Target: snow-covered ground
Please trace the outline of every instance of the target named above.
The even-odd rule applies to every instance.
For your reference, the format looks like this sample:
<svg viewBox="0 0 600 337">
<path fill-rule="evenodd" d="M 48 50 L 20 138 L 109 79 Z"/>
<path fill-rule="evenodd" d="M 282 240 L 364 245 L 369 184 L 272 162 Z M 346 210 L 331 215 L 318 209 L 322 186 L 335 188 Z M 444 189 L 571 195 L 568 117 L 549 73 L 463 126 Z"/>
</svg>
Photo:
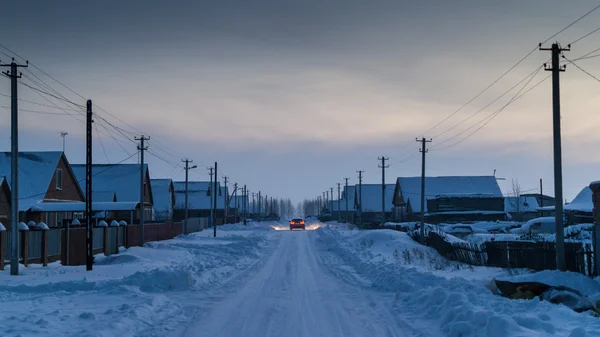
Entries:
<svg viewBox="0 0 600 337">
<path fill-rule="evenodd" d="M 12 277 L 5 270 L 0 275 L 0 336 L 358 336 L 600 336 L 600 319 L 577 313 L 565 307 L 535 300 L 510 300 L 493 294 L 483 285 L 493 277 L 509 277 L 500 269 L 460 265 L 441 258 L 434 250 L 417 244 L 404 233 L 392 230 L 358 231 L 347 225 L 307 223 L 307 231 L 289 231 L 284 223 L 254 223 L 248 226 L 233 225 L 221 226 L 216 239 L 207 231 L 130 249 L 110 257 L 98 256 L 93 272 L 86 272 L 84 267 L 64 267 L 54 263 L 46 268 L 36 267 L 22 268 L 23 275 Z M 590 295 L 600 292 L 597 282 L 572 275 L 570 284 Z M 540 278 L 560 282 L 563 274 L 548 273 L 539 275 L 525 274 L 518 277 Z"/>
</svg>

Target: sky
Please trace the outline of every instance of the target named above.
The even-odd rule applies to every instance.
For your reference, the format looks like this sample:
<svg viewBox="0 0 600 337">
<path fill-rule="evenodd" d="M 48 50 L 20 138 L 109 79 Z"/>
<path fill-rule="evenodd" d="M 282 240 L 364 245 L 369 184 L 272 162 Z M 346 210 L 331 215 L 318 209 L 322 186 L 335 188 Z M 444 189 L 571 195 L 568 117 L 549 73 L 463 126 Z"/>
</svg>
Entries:
<svg viewBox="0 0 600 337">
<path fill-rule="evenodd" d="M 457 113 L 453 114 L 538 45 L 599 4 L 593 1 L 566 2 L 557 0 L 505 1 L 363 1 L 359 0 L 249 1 L 44 1 L 23 1 L 4 3 L 4 16 L 0 23 L 1 38 L 0 61 L 6 62 L 16 54 L 34 64 L 24 71 L 23 83 L 43 90 L 45 94 L 20 84 L 20 150 L 62 150 L 61 131 L 67 132 L 66 155 L 73 164 L 85 162 L 85 127 L 79 111 L 70 116 L 53 106 L 74 109 L 73 105 L 47 95 L 52 89 L 81 106 L 92 98 L 96 114 L 111 123 L 95 118 L 94 161 L 100 163 L 137 162 L 135 135 L 150 135 L 148 161 L 152 177 L 185 179 L 181 159 L 190 158 L 199 168 L 190 171 L 190 180 L 208 180 L 208 167 L 218 161 L 219 175 L 271 196 L 299 200 L 315 197 L 350 176 L 350 184 L 358 182 L 357 170 L 364 170 L 364 183 L 381 183 L 378 156 L 390 157 L 385 181 L 392 184 L 398 176 L 420 176 L 421 164 L 416 137 L 430 137 L 426 169 L 428 175 L 496 175 L 504 192 L 511 193 L 511 180 L 518 180 L 523 191 L 539 193 L 539 180 L 543 178 L 544 192 L 553 196 L 552 117 L 552 86 L 541 66 L 551 57 L 548 51 L 535 51 L 497 83 Z M 564 197 L 570 201 L 589 182 L 600 179 L 600 161 L 594 150 L 599 141 L 600 82 L 570 64 L 561 76 L 561 91 Z M 0 80 L 0 133 L 0 148 L 10 151 L 10 82 L 7 78 Z M 600 27 L 600 8 L 545 44 L 558 41 L 564 46 Z M 600 47 L 600 31 L 574 43 L 565 55 L 572 60 Z M 519 91 L 520 86 L 493 102 L 522 79 L 528 85 L 521 93 L 542 82 L 506 108 L 481 129 L 482 120 L 502 108 Z M 600 78 L 600 57 L 575 61 L 582 69 Z"/>
</svg>

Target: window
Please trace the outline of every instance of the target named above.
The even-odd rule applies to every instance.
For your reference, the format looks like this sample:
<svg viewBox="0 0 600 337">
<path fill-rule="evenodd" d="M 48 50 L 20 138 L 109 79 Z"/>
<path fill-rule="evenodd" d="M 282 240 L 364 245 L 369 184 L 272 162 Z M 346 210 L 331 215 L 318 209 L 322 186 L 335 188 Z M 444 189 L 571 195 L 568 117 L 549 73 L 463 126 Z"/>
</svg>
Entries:
<svg viewBox="0 0 600 337">
<path fill-rule="evenodd" d="M 63 186 L 62 171 L 62 169 L 56 169 L 55 177 L 56 183 L 56 189 L 58 190 L 62 190 Z"/>
<path fill-rule="evenodd" d="M 78 219 L 80 220 L 84 218 L 83 213 L 84 212 L 77 212 L 73 213 L 73 219 Z"/>
</svg>

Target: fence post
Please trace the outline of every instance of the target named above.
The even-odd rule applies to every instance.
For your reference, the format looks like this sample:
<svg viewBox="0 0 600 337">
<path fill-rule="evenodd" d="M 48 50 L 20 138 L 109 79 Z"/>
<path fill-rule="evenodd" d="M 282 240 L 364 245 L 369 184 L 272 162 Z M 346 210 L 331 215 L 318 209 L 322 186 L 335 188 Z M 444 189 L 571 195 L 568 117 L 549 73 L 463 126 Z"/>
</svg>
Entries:
<svg viewBox="0 0 600 337">
<path fill-rule="evenodd" d="M 19 231 L 21 235 L 21 252 L 23 263 L 23 264 L 26 268 L 28 265 L 28 236 L 29 228 L 24 222 L 20 222 L 19 225 Z"/>
<path fill-rule="evenodd" d="M 97 225 L 99 227 L 103 227 L 103 243 L 102 248 L 103 246 L 103 252 L 105 256 L 111 255 L 110 254 L 108 250 L 108 225 L 105 220 L 101 220 Z"/>
<path fill-rule="evenodd" d="M 42 231 L 41 252 L 41 261 L 43 266 L 46 267 L 48 264 L 48 233 L 49 229 L 47 225 L 43 222 L 40 222 L 36 227 Z"/>
<path fill-rule="evenodd" d="M 5 244 L 4 238 L 6 230 L 6 229 L 2 223 L 0 223 L 0 271 L 4 270 L 5 250 L 6 249 Z"/>
<path fill-rule="evenodd" d="M 127 225 L 126 221 L 122 220 L 120 221 L 119 222 L 119 228 L 123 228 L 123 234 L 122 232 L 123 238 L 123 245 L 126 249 L 127 247 L 127 239 L 126 241 L 127 235 Z M 117 242 L 117 247 L 119 247 L 118 244 L 118 239 Z M 118 251 L 118 248 L 117 249 Z"/>
</svg>

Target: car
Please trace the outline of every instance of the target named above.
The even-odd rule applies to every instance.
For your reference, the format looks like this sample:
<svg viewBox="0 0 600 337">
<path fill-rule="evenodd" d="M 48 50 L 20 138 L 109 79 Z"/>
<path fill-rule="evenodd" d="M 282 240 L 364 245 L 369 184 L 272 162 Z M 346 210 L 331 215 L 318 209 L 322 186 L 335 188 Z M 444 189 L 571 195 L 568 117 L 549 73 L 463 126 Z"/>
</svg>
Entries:
<svg viewBox="0 0 600 337">
<path fill-rule="evenodd" d="M 305 230 L 305 222 L 303 219 L 299 218 L 295 218 L 295 219 L 290 220 L 290 230 L 292 230 L 296 228 L 300 228 L 303 230 Z"/>
<path fill-rule="evenodd" d="M 535 218 L 530 220 L 523 225 L 519 228 L 512 229 L 511 232 L 514 234 L 555 234 L 555 217 L 541 217 L 539 218 Z"/>
</svg>

